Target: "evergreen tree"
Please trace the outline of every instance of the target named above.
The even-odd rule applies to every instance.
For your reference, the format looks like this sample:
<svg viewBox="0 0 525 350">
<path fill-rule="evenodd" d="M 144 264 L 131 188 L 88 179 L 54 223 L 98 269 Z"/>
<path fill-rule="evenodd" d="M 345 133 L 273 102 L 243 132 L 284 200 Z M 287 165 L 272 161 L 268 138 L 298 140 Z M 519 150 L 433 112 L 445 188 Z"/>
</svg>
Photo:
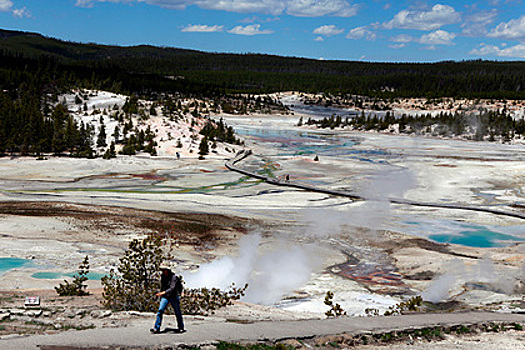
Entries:
<svg viewBox="0 0 525 350">
<path fill-rule="evenodd" d="M 161 241 L 158 237 L 150 236 L 141 241 L 135 239 L 129 243 L 129 246 L 124 255 L 121 259 L 117 271 L 111 270 L 109 275 L 102 278 L 101 282 L 104 290 L 102 295 L 104 299 L 102 303 L 107 308 L 115 310 L 133 310 L 155 312 L 157 307 L 157 299 L 154 295 L 158 290 L 158 273 L 160 265 L 164 259 Z"/>
<path fill-rule="evenodd" d="M 97 140 L 97 147 L 101 148 L 102 147 L 106 147 L 107 145 L 107 143 L 106 138 L 107 138 L 105 129 L 105 125 L 103 123 L 100 125 L 100 129 L 99 134 Z"/>
<path fill-rule="evenodd" d="M 202 158 L 209 153 L 209 148 L 208 141 L 207 137 L 203 137 L 200 143 L 199 148 L 199 154 L 201 157 Z"/>
<path fill-rule="evenodd" d="M 77 274 L 73 275 L 73 280 L 71 283 L 65 279 L 64 284 L 60 284 L 58 287 L 54 287 L 58 295 L 63 296 L 85 296 L 91 294 L 86 291 L 87 285 L 83 284 L 88 280 L 87 274 L 88 276 L 90 266 L 88 256 L 86 255 L 83 261 L 79 266 L 79 270 Z"/>
<path fill-rule="evenodd" d="M 111 142 L 110 147 L 106 151 L 103 156 L 104 159 L 108 159 L 115 158 L 116 156 L 115 143 L 113 142 Z"/>
<path fill-rule="evenodd" d="M 116 125 L 114 130 L 113 137 L 114 138 L 116 143 L 119 143 L 120 141 L 120 130 L 118 125 Z"/>
</svg>

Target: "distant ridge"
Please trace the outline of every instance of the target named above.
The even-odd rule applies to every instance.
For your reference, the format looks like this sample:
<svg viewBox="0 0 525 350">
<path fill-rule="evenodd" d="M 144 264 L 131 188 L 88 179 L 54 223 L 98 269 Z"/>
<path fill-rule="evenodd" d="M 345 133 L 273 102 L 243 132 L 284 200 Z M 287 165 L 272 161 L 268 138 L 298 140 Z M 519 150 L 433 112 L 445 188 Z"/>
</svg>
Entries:
<svg viewBox="0 0 525 350">
<path fill-rule="evenodd" d="M 131 74 L 153 75 L 158 77 L 183 76 L 186 82 L 193 82 L 208 91 L 258 93 L 292 90 L 310 92 L 346 93 L 385 97 L 440 97 L 499 98 L 520 99 L 525 98 L 525 61 L 446 61 L 431 63 L 368 62 L 319 60 L 261 54 L 208 53 L 194 50 L 146 45 L 124 47 L 89 43 L 75 43 L 47 37 L 41 34 L 0 29 L 0 53 L 5 57 L 14 57 L 34 60 L 51 59 L 62 65 L 81 67 L 98 70 L 108 69 Z"/>
<path fill-rule="evenodd" d="M 27 57 L 42 55 L 48 55 L 59 59 L 76 60 L 93 60 L 106 59 L 109 57 L 147 57 L 168 58 L 174 54 L 189 53 L 197 53 L 198 51 L 174 48 L 164 48 L 147 45 L 140 45 L 127 47 L 97 44 L 91 43 L 83 43 L 71 42 L 53 38 L 47 37 L 37 33 L 16 31 L 0 29 L 0 48 L 6 50 L 23 54 Z"/>
</svg>

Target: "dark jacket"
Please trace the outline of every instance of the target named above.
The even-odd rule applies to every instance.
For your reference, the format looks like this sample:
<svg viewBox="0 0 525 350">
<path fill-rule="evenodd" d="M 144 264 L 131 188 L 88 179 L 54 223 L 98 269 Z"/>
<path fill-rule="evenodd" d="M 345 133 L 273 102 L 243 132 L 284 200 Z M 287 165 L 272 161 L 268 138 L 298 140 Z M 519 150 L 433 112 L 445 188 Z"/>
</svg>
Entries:
<svg viewBox="0 0 525 350">
<path fill-rule="evenodd" d="M 182 283 L 179 277 L 172 272 L 170 270 L 168 275 L 162 274 L 161 277 L 161 291 L 165 291 L 166 292 L 165 297 L 168 298 L 176 296 L 181 294 L 182 288 Z"/>
</svg>

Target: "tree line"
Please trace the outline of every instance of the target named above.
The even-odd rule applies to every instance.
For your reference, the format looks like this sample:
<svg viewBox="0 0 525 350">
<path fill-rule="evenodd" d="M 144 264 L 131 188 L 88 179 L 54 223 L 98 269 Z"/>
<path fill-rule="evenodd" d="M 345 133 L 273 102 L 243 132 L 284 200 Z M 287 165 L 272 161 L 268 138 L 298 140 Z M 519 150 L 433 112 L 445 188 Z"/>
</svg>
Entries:
<svg viewBox="0 0 525 350">
<path fill-rule="evenodd" d="M 0 52 L 5 56 L 38 60 L 45 59 L 55 61 L 87 80 L 94 74 L 107 84 L 131 92 L 174 91 L 210 95 L 230 93 L 264 93 L 289 90 L 309 92 L 349 93 L 361 95 L 388 97 L 448 97 L 525 99 L 525 62 L 469 61 L 446 61 L 434 63 L 380 63 L 345 61 L 322 61 L 302 58 L 257 54 L 232 54 L 210 53 L 172 48 L 162 48 L 144 45 L 132 47 L 124 47 L 74 43 L 44 37 L 38 34 L 7 31 L 0 31 Z"/>
<path fill-rule="evenodd" d="M 404 114 L 397 116 L 388 110 L 384 115 L 372 114 L 366 115 L 363 111 L 359 116 L 343 118 L 337 114 L 317 120 L 309 117 L 305 122 L 301 117 L 297 125 L 312 125 L 322 128 L 339 128 L 350 127 L 355 130 L 395 131 L 406 134 L 430 134 L 434 136 L 466 136 L 478 141 L 484 140 L 491 141 L 501 140 L 508 141 L 519 135 L 525 138 L 525 120 L 512 118 L 506 110 L 496 111 L 481 110 L 477 112 L 468 111 L 452 112 L 441 112 L 435 116 L 429 113 L 410 115 Z"/>
</svg>

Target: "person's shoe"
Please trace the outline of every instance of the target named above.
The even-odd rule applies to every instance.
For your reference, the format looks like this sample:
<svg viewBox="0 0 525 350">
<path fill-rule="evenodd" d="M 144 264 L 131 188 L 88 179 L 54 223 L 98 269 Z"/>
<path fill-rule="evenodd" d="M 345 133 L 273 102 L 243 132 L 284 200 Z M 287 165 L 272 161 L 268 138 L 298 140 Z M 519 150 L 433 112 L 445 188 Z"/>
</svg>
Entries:
<svg viewBox="0 0 525 350">
<path fill-rule="evenodd" d="M 160 329 L 153 328 L 149 330 L 151 331 L 150 332 L 153 334 L 158 334 L 160 333 Z"/>
<path fill-rule="evenodd" d="M 178 329 L 177 328 L 176 333 L 183 333 L 187 331 L 184 329 Z"/>
</svg>

